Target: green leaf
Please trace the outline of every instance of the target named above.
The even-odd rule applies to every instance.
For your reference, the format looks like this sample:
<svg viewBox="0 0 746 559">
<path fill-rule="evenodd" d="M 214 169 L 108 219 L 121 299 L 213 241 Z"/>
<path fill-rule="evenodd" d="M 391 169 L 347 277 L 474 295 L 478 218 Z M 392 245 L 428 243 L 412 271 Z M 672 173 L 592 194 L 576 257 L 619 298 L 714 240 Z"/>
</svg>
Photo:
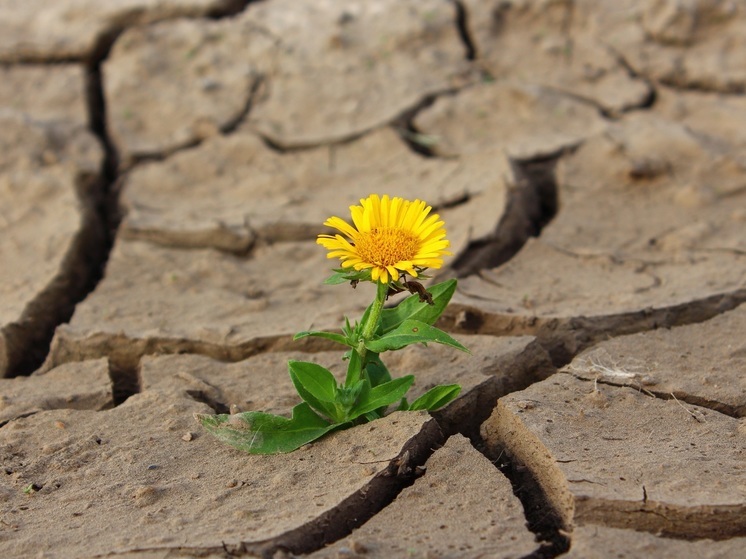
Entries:
<svg viewBox="0 0 746 559">
<path fill-rule="evenodd" d="M 314 440 L 335 429 L 340 428 L 341 424 L 331 424 L 313 412 L 307 403 L 302 403 L 294 407 L 291 418 L 259 412 L 245 412 L 233 415 L 225 414 L 217 415 L 195 414 L 195 418 L 203 425 L 205 429 L 221 441 L 251 454 L 273 454 L 290 452 Z"/>
<path fill-rule="evenodd" d="M 383 416 L 376 412 L 378 411 L 371 411 L 373 412 L 368 412 L 358 417 L 362 417 L 365 418 L 366 422 L 371 422 L 382 417 Z"/>
<path fill-rule="evenodd" d="M 373 388 L 368 393 L 361 393 L 358 403 L 349 413 L 349 419 L 352 420 L 360 416 L 388 406 L 403 397 L 409 389 L 414 380 L 414 375 L 408 375 L 404 377 L 397 378 Z"/>
<path fill-rule="evenodd" d="M 355 338 L 360 339 L 363 331 L 369 319 L 372 308 L 375 303 L 371 303 L 364 311 L 359 322 L 355 324 L 355 328 L 354 332 Z"/>
<path fill-rule="evenodd" d="M 345 276 L 345 274 L 339 272 L 336 272 L 326 279 L 322 282 L 327 285 L 335 285 L 345 283 L 349 281 Z"/>
<path fill-rule="evenodd" d="M 433 299 L 433 305 L 421 302 L 417 294 L 412 295 L 401 301 L 396 307 L 383 309 L 381 316 L 381 325 L 379 330 L 384 334 L 396 328 L 406 320 L 411 319 L 420 321 L 430 325 L 434 324 L 443 312 L 454 293 L 457 285 L 457 280 L 452 279 L 433 286 L 428 289 Z"/>
<path fill-rule="evenodd" d="M 346 375 L 345 386 L 353 386 L 360 380 L 362 371 L 362 364 L 359 353 L 354 349 L 349 352 L 348 368 Z"/>
<path fill-rule="evenodd" d="M 440 408 L 454 400 L 460 392 L 461 386 L 457 384 L 441 385 L 434 387 L 418 398 L 407 407 L 410 411 L 423 410 L 433 411 Z"/>
<path fill-rule="evenodd" d="M 369 350 L 378 353 L 390 350 L 396 350 L 415 343 L 422 343 L 433 342 L 451 346 L 463 351 L 470 352 L 464 346 L 443 331 L 418 320 L 406 320 L 398 327 L 379 338 L 365 342 L 365 347 Z"/>
<path fill-rule="evenodd" d="M 352 339 L 353 337 L 353 333 L 354 331 L 347 316 L 344 317 L 345 321 L 345 325 L 342 328 L 343 333 L 348 339 Z"/>
<path fill-rule="evenodd" d="M 366 359 L 367 363 L 365 367 L 368 378 L 372 387 L 374 387 L 389 381 L 392 379 L 391 375 L 387 368 L 381 360 L 379 354 L 372 352 L 367 352 Z"/>
<path fill-rule="evenodd" d="M 391 374 L 385 365 L 381 360 L 379 354 L 368 351 L 366 357 L 367 363 L 365 367 L 367 379 L 368 379 L 370 388 L 383 384 L 392 380 Z M 384 415 L 387 407 L 382 407 L 376 411 L 380 417 Z"/>
<path fill-rule="evenodd" d="M 337 382 L 332 373 L 325 368 L 315 363 L 290 360 L 288 364 L 291 379 L 298 393 L 304 401 L 319 412 L 336 421 L 340 419 L 336 404 Z"/>
<path fill-rule="evenodd" d="M 351 268 L 340 268 L 338 269 L 334 269 L 334 273 L 324 281 L 324 284 L 333 285 L 354 281 L 371 281 L 371 273 L 369 269 L 357 271 Z"/>
<path fill-rule="evenodd" d="M 330 332 L 320 331 L 303 331 L 294 335 L 293 339 L 294 341 L 300 339 L 311 336 L 318 337 L 330 340 L 351 347 L 346 337 L 340 334 Z"/>
</svg>

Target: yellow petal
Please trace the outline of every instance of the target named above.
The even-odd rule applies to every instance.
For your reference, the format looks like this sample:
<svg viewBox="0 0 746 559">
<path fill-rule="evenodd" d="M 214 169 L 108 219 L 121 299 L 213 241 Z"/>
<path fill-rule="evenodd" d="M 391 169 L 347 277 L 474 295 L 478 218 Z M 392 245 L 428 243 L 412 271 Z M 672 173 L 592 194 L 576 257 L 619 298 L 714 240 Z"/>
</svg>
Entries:
<svg viewBox="0 0 746 559">
<path fill-rule="evenodd" d="M 345 234 L 351 238 L 355 238 L 357 231 L 345 221 L 338 217 L 330 217 L 325 223 L 325 225 L 332 227 L 340 231 Z"/>
<path fill-rule="evenodd" d="M 421 228 L 422 224 L 431 210 L 432 208 L 428 206 L 422 209 L 416 219 L 411 229 L 416 235 L 420 228 Z M 424 201 L 423 204 L 424 206 Z"/>
<path fill-rule="evenodd" d="M 402 209 L 402 218 L 401 225 L 404 230 L 412 231 L 414 223 L 420 211 L 419 206 L 421 201 L 417 200 L 413 202 L 404 201 L 404 206 Z"/>
<path fill-rule="evenodd" d="M 367 200 L 367 205 L 369 212 L 370 225 L 370 229 L 381 227 L 381 201 L 378 195 L 373 194 Z"/>
<path fill-rule="evenodd" d="M 364 208 L 360 206 L 350 206 L 351 216 L 357 230 L 361 232 L 365 232 L 369 230 L 365 227 L 364 212 Z"/>
<path fill-rule="evenodd" d="M 386 228 L 391 226 L 389 221 L 390 215 L 390 200 L 388 195 L 384 195 L 381 200 L 380 211 L 380 223 L 381 227 Z"/>
<path fill-rule="evenodd" d="M 443 226 L 444 222 L 440 221 L 439 222 L 435 222 L 426 226 L 424 223 L 418 237 L 424 241 L 428 240 L 429 236 L 439 228 Z M 433 217 L 438 217 L 437 215 Z"/>
<path fill-rule="evenodd" d="M 360 199 L 360 205 L 349 206 L 352 224 L 336 216 L 331 217 L 323 223 L 340 232 L 334 236 L 326 234 L 317 236 L 316 242 L 328 250 L 327 258 L 339 258 L 344 268 L 371 269 L 371 280 L 386 283 L 399 280 L 402 273 L 417 277 L 416 267 L 440 267 L 443 263 L 443 256 L 452 254 L 446 250 L 450 246 L 443 223 L 437 214 L 431 214 L 432 207 L 418 199 L 411 201 L 385 195 L 372 194 L 366 198 Z"/>
<path fill-rule="evenodd" d="M 397 227 L 401 227 L 400 213 L 402 210 L 402 205 L 403 199 L 399 197 L 394 197 L 391 202 L 389 222 L 392 226 Z"/>
</svg>

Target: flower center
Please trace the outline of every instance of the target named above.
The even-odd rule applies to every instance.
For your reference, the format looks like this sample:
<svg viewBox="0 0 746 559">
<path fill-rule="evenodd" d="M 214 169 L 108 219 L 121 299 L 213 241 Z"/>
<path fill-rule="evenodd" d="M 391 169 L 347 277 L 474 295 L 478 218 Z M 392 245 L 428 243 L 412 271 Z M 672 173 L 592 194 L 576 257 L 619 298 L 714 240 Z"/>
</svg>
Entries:
<svg viewBox="0 0 746 559">
<path fill-rule="evenodd" d="M 356 240 L 356 248 L 360 256 L 365 261 L 380 266 L 392 266 L 402 261 L 412 260 L 416 255 L 420 247 L 419 239 L 409 231 L 393 228 L 376 228 L 359 236 Z"/>
</svg>

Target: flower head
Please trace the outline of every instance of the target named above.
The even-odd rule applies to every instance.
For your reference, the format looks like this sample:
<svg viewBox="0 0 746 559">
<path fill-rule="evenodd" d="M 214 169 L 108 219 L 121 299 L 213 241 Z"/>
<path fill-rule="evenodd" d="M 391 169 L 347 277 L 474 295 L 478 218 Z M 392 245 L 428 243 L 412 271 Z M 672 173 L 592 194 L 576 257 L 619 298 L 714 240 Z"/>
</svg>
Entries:
<svg viewBox="0 0 746 559">
<path fill-rule="evenodd" d="M 382 197 L 374 194 L 360 201 L 361 205 L 349 207 L 354 227 L 339 217 L 331 217 L 323 223 L 343 233 L 347 238 L 339 234 L 318 236 L 317 243 L 329 250 L 328 258 L 340 258 L 343 268 L 352 268 L 357 271 L 370 269 L 372 280 L 386 283 L 398 280 L 401 272 L 417 277 L 418 271 L 427 268 L 440 268 L 443 263 L 443 256 L 452 254 L 446 250 L 450 243 L 446 238 L 444 223 L 437 214 L 429 215 L 432 208 L 419 200 L 409 201 L 398 197 L 390 198 L 386 194 Z"/>
</svg>

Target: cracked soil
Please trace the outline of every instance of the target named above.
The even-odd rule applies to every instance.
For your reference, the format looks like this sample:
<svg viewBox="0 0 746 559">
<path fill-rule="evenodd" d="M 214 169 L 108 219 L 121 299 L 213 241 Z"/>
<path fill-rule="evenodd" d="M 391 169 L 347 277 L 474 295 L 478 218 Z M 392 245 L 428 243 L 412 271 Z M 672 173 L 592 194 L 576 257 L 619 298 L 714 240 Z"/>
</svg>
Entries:
<svg viewBox="0 0 746 559">
<path fill-rule="evenodd" d="M 746 6 L 738 0 L 132 0 L 0 1 L 0 505 L 0 557 L 157 559 L 194 557 L 455 558 L 744 558 L 746 551 Z M 293 343 L 296 330 L 338 328 L 343 316 L 359 316 L 372 293 L 322 285 L 330 264 L 314 241 L 325 219 L 373 192 L 427 200 L 445 219 L 454 254 L 437 278 L 459 277 L 459 289 L 439 324 L 472 350 L 470 357 L 442 347 L 409 347 L 387 362 L 394 374 L 415 373 L 417 395 L 438 383 L 461 383 L 461 397 L 436 414 L 398 412 L 279 456 L 247 456 L 210 438 L 193 419 L 193 413 L 263 410 L 285 415 L 297 402 L 285 366 L 289 358 L 315 361 L 344 376 L 340 353 L 310 338 Z"/>
</svg>

